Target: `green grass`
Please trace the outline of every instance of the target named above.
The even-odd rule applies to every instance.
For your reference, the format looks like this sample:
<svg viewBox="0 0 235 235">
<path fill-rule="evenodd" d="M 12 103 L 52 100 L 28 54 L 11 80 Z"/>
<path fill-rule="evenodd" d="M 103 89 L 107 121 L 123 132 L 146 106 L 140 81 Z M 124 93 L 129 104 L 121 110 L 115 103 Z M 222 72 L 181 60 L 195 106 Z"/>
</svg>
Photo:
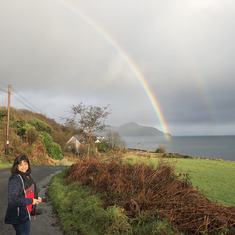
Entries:
<svg viewBox="0 0 235 235">
<path fill-rule="evenodd" d="M 66 234 L 78 234 L 79 230 L 83 234 L 95 235 L 96 234 L 103 234 L 105 230 L 124 230 L 122 231 L 128 230 L 130 226 L 127 222 L 126 218 L 117 207 L 111 207 L 106 209 L 106 210 L 101 207 L 102 202 L 100 200 L 98 195 L 92 195 L 90 188 L 86 187 L 80 187 L 75 183 L 66 184 L 64 177 L 63 179 L 64 172 L 63 172 L 53 177 L 49 192 L 53 205 L 56 209 L 58 213 L 62 226 Z M 115 223 L 110 222 L 113 220 Z"/>
<path fill-rule="evenodd" d="M 12 163 L 10 163 L 0 162 L 0 168 L 8 168 L 12 166 Z"/>
<path fill-rule="evenodd" d="M 49 192 L 53 207 L 57 210 L 59 218 L 65 234 L 74 235 L 80 232 L 85 235 L 113 234 L 126 235 L 137 234 L 141 235 L 148 234 L 175 234 L 172 229 L 171 226 L 166 219 L 162 220 L 158 218 L 158 212 L 154 210 L 151 214 L 147 213 L 140 213 L 135 219 L 128 218 L 122 208 L 115 205 L 105 208 L 102 207 L 102 202 L 99 194 L 93 194 L 91 188 L 78 186 L 77 183 L 67 183 L 64 178 L 65 170 L 53 177 L 50 185 Z"/>
<path fill-rule="evenodd" d="M 218 202 L 224 205 L 231 206 L 235 206 L 235 189 L 234 185 L 235 181 L 235 162 L 223 161 L 216 160 L 196 159 L 186 159 L 181 158 L 177 159 L 164 159 L 167 161 L 174 165 L 175 165 L 176 172 L 181 173 L 188 174 L 187 176 L 190 180 L 193 186 L 197 187 L 202 190 L 205 196 L 210 200 L 214 202 Z M 133 157 L 132 161 L 142 161 L 148 164 L 153 164 L 156 166 L 158 163 L 158 158 L 150 157 L 152 158 L 140 157 Z"/>
</svg>

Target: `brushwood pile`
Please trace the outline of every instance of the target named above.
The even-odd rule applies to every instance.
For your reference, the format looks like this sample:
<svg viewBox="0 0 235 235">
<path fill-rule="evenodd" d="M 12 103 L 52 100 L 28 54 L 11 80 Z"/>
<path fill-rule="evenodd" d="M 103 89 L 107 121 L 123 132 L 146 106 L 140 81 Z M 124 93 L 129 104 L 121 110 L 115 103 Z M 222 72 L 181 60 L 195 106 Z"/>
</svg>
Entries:
<svg viewBox="0 0 235 235">
<path fill-rule="evenodd" d="M 221 205 L 217 203 L 213 203 L 206 198 L 198 189 L 192 186 L 187 178 L 176 175 L 174 167 L 165 162 L 159 162 L 157 168 L 145 164 L 137 163 L 134 164 L 126 163 L 116 160 L 112 160 L 108 162 L 103 162 L 92 158 L 90 159 L 83 159 L 77 163 L 72 165 L 67 171 L 66 176 L 69 181 L 75 181 L 82 186 L 91 186 L 95 193 L 100 193 L 103 195 L 104 207 L 115 205 L 120 206 L 128 217 L 133 218 L 139 213 L 144 212 L 150 213 L 152 211 L 157 210 L 160 217 L 165 218 L 172 224 L 173 228 L 186 234 L 219 234 L 227 231 L 223 234 L 235 234 L 235 208 Z"/>
</svg>

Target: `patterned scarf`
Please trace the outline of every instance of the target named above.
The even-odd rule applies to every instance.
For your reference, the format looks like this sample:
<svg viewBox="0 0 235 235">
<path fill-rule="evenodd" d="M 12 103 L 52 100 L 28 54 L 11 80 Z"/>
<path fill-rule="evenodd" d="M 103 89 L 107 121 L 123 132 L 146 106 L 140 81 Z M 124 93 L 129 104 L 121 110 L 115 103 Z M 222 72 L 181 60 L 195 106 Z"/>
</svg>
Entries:
<svg viewBox="0 0 235 235">
<path fill-rule="evenodd" d="M 24 184 L 24 189 L 26 190 L 32 186 L 33 183 L 34 185 L 34 198 L 37 199 L 38 199 L 38 194 L 36 184 L 33 179 L 31 175 L 28 172 L 24 173 L 20 171 L 16 170 L 18 171 L 16 173 L 20 175 L 22 177 Z"/>
</svg>

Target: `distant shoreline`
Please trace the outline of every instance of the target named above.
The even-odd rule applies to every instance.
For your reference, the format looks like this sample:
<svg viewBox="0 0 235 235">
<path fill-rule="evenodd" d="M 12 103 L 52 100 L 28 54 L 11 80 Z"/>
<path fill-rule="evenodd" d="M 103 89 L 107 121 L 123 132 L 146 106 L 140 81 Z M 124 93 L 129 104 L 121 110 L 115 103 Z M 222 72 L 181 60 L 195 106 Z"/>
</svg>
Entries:
<svg viewBox="0 0 235 235">
<path fill-rule="evenodd" d="M 224 160 L 235 161 L 235 150 L 234 146 L 235 140 L 235 136 L 201 136 L 203 137 L 197 136 L 173 136 L 169 141 L 162 137 L 139 136 L 137 137 L 123 137 L 123 139 L 126 143 L 126 148 L 133 149 L 138 149 L 141 151 L 155 152 L 158 147 L 163 146 L 165 147 L 167 153 L 178 153 L 182 155 L 186 155 L 191 156 L 195 158 L 214 159 L 220 159 Z"/>
<path fill-rule="evenodd" d="M 234 162 L 235 164 L 235 161 L 231 160 L 227 160 L 219 158 L 215 158 L 201 157 L 196 157 L 188 155 L 185 155 L 177 153 L 165 153 L 169 155 L 170 154 L 175 154 L 176 156 L 178 155 L 179 157 L 172 157 L 170 156 L 165 158 L 174 158 L 178 159 L 176 158 L 191 159 L 196 159 L 211 160 L 223 161 L 230 162 Z M 142 153 L 156 153 L 157 155 L 156 151 L 152 150 L 148 150 L 133 148 L 125 148 L 131 151 L 138 151 Z M 160 156 L 160 153 L 159 154 Z M 162 154 L 163 156 L 163 153 Z"/>
</svg>

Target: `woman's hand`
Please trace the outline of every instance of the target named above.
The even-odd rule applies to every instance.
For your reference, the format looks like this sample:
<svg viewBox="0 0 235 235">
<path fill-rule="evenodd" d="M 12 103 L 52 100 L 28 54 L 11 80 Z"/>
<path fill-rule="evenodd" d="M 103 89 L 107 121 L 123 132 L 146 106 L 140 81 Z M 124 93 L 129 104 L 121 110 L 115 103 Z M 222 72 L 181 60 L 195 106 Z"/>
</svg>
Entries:
<svg viewBox="0 0 235 235">
<path fill-rule="evenodd" d="M 33 203 L 32 204 L 34 205 L 42 202 L 42 199 L 40 197 L 37 199 L 33 198 Z"/>
<path fill-rule="evenodd" d="M 33 204 L 32 202 L 33 205 L 38 204 L 38 200 L 34 198 L 33 199 Z"/>
</svg>

